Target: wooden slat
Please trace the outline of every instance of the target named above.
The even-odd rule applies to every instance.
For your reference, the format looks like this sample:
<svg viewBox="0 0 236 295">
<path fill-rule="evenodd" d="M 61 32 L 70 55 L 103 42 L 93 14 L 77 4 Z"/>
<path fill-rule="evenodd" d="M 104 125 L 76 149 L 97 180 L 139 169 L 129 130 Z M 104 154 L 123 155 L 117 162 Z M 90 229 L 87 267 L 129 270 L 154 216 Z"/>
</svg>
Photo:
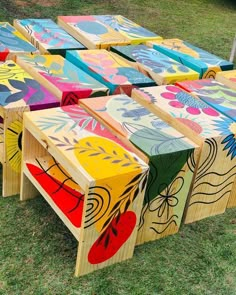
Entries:
<svg viewBox="0 0 236 295">
<path fill-rule="evenodd" d="M 62 27 L 71 35 L 78 40 L 88 48 L 91 49 L 108 49 L 112 46 L 117 45 L 126 45 L 130 44 L 130 40 L 118 32 L 114 30 L 110 27 L 104 24 L 97 19 L 92 15 L 90 16 L 58 16 L 58 24 Z"/>
<path fill-rule="evenodd" d="M 101 50 L 95 49 L 96 50 L 72 51 L 67 51 L 66 56 L 67 59 L 85 71 L 99 81 L 104 84 L 110 89 L 110 93 L 113 94 L 126 93 L 127 95 L 131 95 L 132 88 L 137 87 L 142 87 L 153 86 L 157 84 L 152 80 L 132 67 L 126 62 L 122 61 L 120 58 L 115 56 L 111 53 L 105 50 Z"/>
<path fill-rule="evenodd" d="M 165 39 L 163 40 L 151 41 L 146 44 L 152 47 L 156 50 L 169 56 L 174 59 L 200 73 L 200 78 L 214 78 L 217 72 L 220 71 L 230 70 L 233 69 L 233 63 L 225 60 L 204 50 L 193 45 L 185 41 L 178 39 Z"/>
<path fill-rule="evenodd" d="M 230 71 L 218 72 L 215 79 L 220 82 L 229 87 L 232 89 L 236 90 L 236 70 L 232 70 Z"/>
<path fill-rule="evenodd" d="M 125 61 L 128 61 L 140 71 L 150 77 L 159 85 L 173 84 L 178 81 L 189 80 L 194 80 L 199 78 L 199 74 L 195 71 L 186 66 L 183 65 L 177 61 L 174 60 L 166 55 L 159 52 L 152 48 L 150 48 L 144 45 L 133 45 L 129 46 L 117 46 L 111 47 L 111 51 L 123 57 Z"/>
<path fill-rule="evenodd" d="M 56 54 L 60 54 L 65 55 L 65 51 L 71 49 L 86 49 L 81 43 L 77 41 L 64 30 L 60 27 L 53 21 L 50 19 L 33 19 L 23 19 L 22 20 L 16 19 L 14 21 L 14 27 L 29 41 L 36 47 L 39 49 L 41 54 L 49 54 L 47 53 Z"/>
</svg>

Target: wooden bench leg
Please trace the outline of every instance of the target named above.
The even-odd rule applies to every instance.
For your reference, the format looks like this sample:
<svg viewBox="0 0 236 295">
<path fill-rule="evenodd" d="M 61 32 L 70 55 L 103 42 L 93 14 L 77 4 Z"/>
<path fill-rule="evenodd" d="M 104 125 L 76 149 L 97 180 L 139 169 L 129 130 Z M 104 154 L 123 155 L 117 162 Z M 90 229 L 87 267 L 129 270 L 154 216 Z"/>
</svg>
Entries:
<svg viewBox="0 0 236 295">
<path fill-rule="evenodd" d="M 230 56 L 229 61 L 232 62 L 233 62 L 236 52 L 236 35 L 233 42 L 233 44 Z"/>
<path fill-rule="evenodd" d="M 44 147 L 39 144 L 38 142 L 31 134 L 27 129 L 24 129 L 23 138 L 24 143 L 31 143 L 29 144 L 23 144 L 22 147 L 22 163 L 26 162 L 27 159 L 34 158 L 46 155 L 48 154 Z M 20 196 L 20 201 L 31 199 L 39 195 L 38 191 L 28 178 L 23 172 L 23 168 L 21 174 Z"/>
<path fill-rule="evenodd" d="M 21 147 L 22 125 L 22 117 L 23 115 L 21 111 L 12 111 L 4 112 L 3 119 L 3 157 L 2 161 L 3 179 L 2 183 L 3 187 L 2 193 L 3 197 L 11 196 L 14 195 L 19 194 L 20 188 L 20 181 L 21 159 Z"/>
</svg>

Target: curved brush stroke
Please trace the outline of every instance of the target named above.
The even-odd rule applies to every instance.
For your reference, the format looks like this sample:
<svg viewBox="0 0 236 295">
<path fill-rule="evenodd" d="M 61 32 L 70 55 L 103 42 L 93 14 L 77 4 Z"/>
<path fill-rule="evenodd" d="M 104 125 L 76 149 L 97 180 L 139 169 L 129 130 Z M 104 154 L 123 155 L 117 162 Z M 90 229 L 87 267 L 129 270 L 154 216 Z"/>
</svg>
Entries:
<svg viewBox="0 0 236 295">
<path fill-rule="evenodd" d="M 217 184 L 213 184 L 208 182 L 203 182 L 195 186 L 194 185 L 194 189 L 195 189 L 200 186 L 205 184 L 209 184 L 208 185 L 213 187 L 217 187 L 222 185 L 230 179 L 230 178 L 235 176 L 236 175 L 236 171 L 234 174 L 232 174 L 226 179 L 222 182 Z M 220 176 L 222 176 L 228 174 L 228 172 L 236 167 L 235 165 L 234 167 L 224 174 L 221 174 Z M 211 172 L 213 173 L 209 173 L 205 175 L 212 174 L 214 175 L 214 174 L 218 175 L 220 174 L 215 173 Z"/>
<path fill-rule="evenodd" d="M 194 202 L 190 204 L 189 203 L 189 207 L 195 204 L 203 204 L 207 205 L 215 203 L 224 197 L 227 193 L 231 193 L 231 190 L 230 190 L 228 191 L 227 191 L 223 194 L 217 199 L 213 201 L 209 202 L 199 201 Z"/>
<path fill-rule="evenodd" d="M 47 169 L 45 170 L 44 168 L 37 158 L 36 157 L 36 162 L 38 163 L 40 167 L 43 171 L 42 173 L 39 173 L 36 175 L 47 174 L 48 177 L 56 183 L 58 184 L 58 189 L 51 194 L 54 194 L 60 190 L 61 189 L 65 190 L 67 192 L 71 195 L 79 200 L 78 204 L 79 203 L 81 199 L 81 197 L 79 197 L 75 194 L 70 191 L 65 187 L 60 182 L 55 179 L 49 174 L 47 173 L 52 167 L 57 166 L 62 173 L 68 178 L 63 181 L 64 185 L 66 181 L 71 180 L 75 183 L 71 177 L 67 177 L 69 176 L 62 170 L 60 168 L 59 164 L 56 162 L 51 166 Z M 53 160 L 55 161 L 54 157 Z"/>
<path fill-rule="evenodd" d="M 230 185 L 234 183 L 235 182 L 231 182 L 227 184 L 222 188 L 219 188 L 218 191 L 215 191 L 211 193 L 208 193 L 204 191 L 202 192 L 198 192 L 192 195 L 192 198 L 197 195 L 212 196 L 213 196 L 219 193 L 229 186 Z"/>
<path fill-rule="evenodd" d="M 209 140 L 205 140 L 207 141 L 204 143 L 208 144 L 209 148 L 209 152 L 207 156 L 206 155 L 206 159 L 201 166 L 198 167 L 198 172 L 195 181 L 196 182 L 202 178 L 202 177 L 206 175 L 204 174 L 213 164 L 217 156 L 217 144 L 215 140 L 213 139 Z"/>
<path fill-rule="evenodd" d="M 95 187 L 90 187 L 90 189 L 101 189 L 106 196 L 99 194 L 100 193 L 90 192 L 88 195 L 88 206 L 90 206 L 90 208 L 85 212 L 87 213 L 85 216 L 85 228 L 87 228 L 94 224 L 98 221 L 103 218 L 110 206 L 111 197 L 110 193 L 106 188 L 99 186 L 93 186 Z M 105 211 L 103 207 L 104 203 L 104 199 L 106 199 L 108 200 L 107 205 L 105 209 Z M 104 210 L 103 214 L 100 215 L 101 210 Z M 97 205 L 94 204 L 94 202 L 95 200 Z M 98 208 L 98 212 L 97 210 Z M 95 216 L 94 214 L 95 212 Z"/>
<path fill-rule="evenodd" d="M 190 154 L 187 158 L 187 163 L 189 170 L 193 173 L 195 172 L 196 164 L 195 158 L 195 154 L 194 151 L 190 151 L 189 154 Z"/>
<path fill-rule="evenodd" d="M 178 216 L 176 215 L 172 215 L 174 216 L 171 216 L 169 220 L 165 223 L 153 222 L 153 224 L 160 225 L 168 224 L 167 225 L 162 231 L 159 231 L 153 227 L 150 227 L 151 231 L 152 230 L 157 234 L 161 234 L 166 231 L 166 230 L 172 223 L 176 224 L 174 225 L 177 226 L 177 224 L 175 220 L 173 220 L 174 217 L 178 218 Z"/>
<path fill-rule="evenodd" d="M 149 208 L 149 204 L 151 199 L 150 196 L 150 189 L 158 176 L 158 172 L 156 167 L 151 161 L 149 164 L 150 167 L 148 181 L 144 198 L 146 206 L 145 204 L 142 208 L 142 209 L 140 217 L 139 226 L 138 230 L 140 230 L 144 224 L 145 222 L 145 216 L 146 212 Z M 152 170 L 151 168 L 152 165 Z M 153 172 L 155 173 L 152 173 Z"/>
</svg>

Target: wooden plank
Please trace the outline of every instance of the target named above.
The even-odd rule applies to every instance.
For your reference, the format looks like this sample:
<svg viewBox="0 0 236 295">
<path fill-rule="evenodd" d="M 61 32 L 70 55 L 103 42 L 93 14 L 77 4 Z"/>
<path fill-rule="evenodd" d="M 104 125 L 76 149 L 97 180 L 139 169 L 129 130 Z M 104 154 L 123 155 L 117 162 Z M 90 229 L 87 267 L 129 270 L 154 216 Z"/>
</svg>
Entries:
<svg viewBox="0 0 236 295">
<path fill-rule="evenodd" d="M 214 78 L 218 71 L 233 70 L 233 63 L 225 60 L 204 50 L 193 45 L 185 41 L 178 39 L 165 39 L 160 41 L 151 41 L 146 44 L 152 47 L 156 50 L 167 55 L 172 58 L 196 71 L 200 73 L 200 78 Z"/>
<path fill-rule="evenodd" d="M 107 95 L 109 91 L 107 87 L 99 82 L 89 75 L 82 70 L 77 67 L 70 62 L 59 55 L 38 55 L 36 56 L 30 55 L 25 56 L 17 57 L 17 62 L 24 70 L 29 72 L 32 76 L 42 84 L 58 98 L 61 100 L 61 104 L 65 105 L 77 103 L 79 99 L 91 97 L 96 96 Z"/>
<path fill-rule="evenodd" d="M 189 223 L 210 216 L 222 213 L 225 211 L 228 201 L 234 201 L 236 197 L 236 192 L 234 187 L 236 168 L 236 159 L 233 151 L 229 145 L 229 139 L 234 138 L 234 134 L 230 128 L 236 123 L 230 119 L 219 113 L 204 102 L 192 96 L 177 86 L 161 86 L 157 87 L 153 87 L 133 90 L 132 97 L 153 112 L 169 123 L 175 128 L 197 143 L 202 145 L 202 149 L 199 161 L 196 165 L 197 170 L 195 178 L 192 192 L 186 214 L 185 223 Z"/>
<path fill-rule="evenodd" d="M 3 163 L 4 155 L 4 130 L 3 117 L 0 116 L 0 163 Z"/>
<path fill-rule="evenodd" d="M 78 40 L 83 44 L 89 49 L 108 49 L 112 46 L 117 45 L 126 45 L 130 44 L 130 40 L 115 30 L 99 21 L 95 16 L 89 15 L 91 16 L 58 16 L 58 24 L 62 27 L 71 35 Z"/>
<path fill-rule="evenodd" d="M 232 70 L 230 71 L 218 72 L 216 75 L 215 79 L 220 82 L 224 84 L 232 89 L 236 90 L 236 70 Z"/>
<path fill-rule="evenodd" d="M 111 130 L 125 143 L 130 142 L 148 157 L 150 172 L 141 215 L 137 240 L 137 244 L 139 244 L 164 237 L 178 232 L 180 226 L 185 205 L 193 176 L 194 170 L 192 163 L 197 160 L 199 148 L 196 145 L 174 129 L 127 96 L 125 95 L 117 95 L 107 97 L 93 98 L 89 100 L 80 102 L 81 106 L 84 108 Z"/>
<path fill-rule="evenodd" d="M 173 84 L 178 81 L 194 80 L 199 78 L 199 74 L 196 72 L 176 61 L 166 55 L 144 45 L 132 45 L 130 46 L 117 46 L 111 47 L 111 51 L 114 52 L 120 56 L 124 57 L 124 60 L 128 60 L 133 63 L 135 63 L 138 70 L 150 77 L 159 85 Z"/>
<path fill-rule="evenodd" d="M 67 51 L 66 56 L 67 59 L 85 71 L 99 81 L 103 83 L 110 89 L 110 93 L 113 94 L 126 93 L 127 95 L 131 95 L 132 88 L 137 87 L 144 87 L 156 85 L 156 83 L 152 80 L 132 67 L 127 63 L 123 61 L 118 57 L 115 56 L 111 53 L 105 50 L 101 50 L 95 49 L 96 50 L 72 51 Z"/>
<path fill-rule="evenodd" d="M 26 111 L 32 111 L 45 108 L 59 107 L 60 101 L 49 92 L 26 72 L 15 63 L 12 61 L 7 61 L 0 65 L 0 95 L 1 99 L 0 114 L 2 120 L 1 139 L 2 146 L 0 159 L 3 166 L 3 189 L 2 194 L 4 197 L 13 195 L 20 192 L 20 181 L 21 159 L 21 149 L 22 127 L 23 113 Z"/>
<path fill-rule="evenodd" d="M 211 106 L 231 119 L 235 121 L 236 119 L 236 90 L 233 90 L 221 83 L 211 79 L 201 79 L 203 80 L 190 81 L 186 81 L 175 84 L 182 88 L 186 91 L 189 92 L 194 96 L 204 101 Z"/>
<path fill-rule="evenodd" d="M 123 35 L 128 39 L 129 39 L 131 44 L 135 45 L 146 42 L 146 41 L 155 40 L 162 40 L 162 37 L 159 36 L 136 23 L 128 19 L 121 15 L 96 15 L 95 18 L 107 25 L 116 31 L 117 31 Z"/>
<path fill-rule="evenodd" d="M 50 19 L 35 19 L 29 18 L 31 19 L 24 19 L 20 20 L 16 18 L 13 23 L 15 28 L 29 41 L 37 48 L 39 49 L 41 54 L 49 54 L 47 53 L 65 55 L 65 51 L 69 49 L 85 49 L 84 45 L 83 45 L 71 36 L 63 29 Z"/>
<path fill-rule="evenodd" d="M 148 166 L 134 154 L 118 143 L 118 139 L 105 129 L 77 105 L 73 105 L 50 110 L 36 111 L 32 117 L 32 113 L 24 113 L 25 138 L 28 142 L 23 141 L 24 166 L 22 181 L 24 182 L 27 177 L 34 185 L 37 179 L 37 188 L 73 233 L 73 229 L 70 223 L 80 220 L 80 224 L 72 224 L 80 229 L 76 237 L 79 241 L 75 276 L 85 274 L 109 265 L 132 257 L 137 234 L 138 225 L 148 174 Z M 77 211 L 73 219 L 63 215 L 63 210 L 59 211 L 49 194 L 52 187 L 52 177 L 58 179 L 56 184 L 60 189 L 65 188 L 69 180 L 73 181 L 73 186 L 79 186 L 78 192 L 84 191 L 83 201 L 76 205 L 77 198 L 71 209 L 75 206 Z M 21 200 L 25 195 L 29 182 L 22 185 Z M 44 153 L 52 156 L 50 163 L 45 156 L 38 158 L 37 150 L 40 156 Z M 24 151 L 31 141 L 33 153 Z M 67 199 L 61 204 L 66 207 L 70 201 L 68 196 L 63 195 Z M 59 164 L 62 171 L 53 171 Z M 35 157 L 38 164 L 31 166 Z M 41 177 L 38 169 L 42 170 Z"/>
<path fill-rule="evenodd" d="M 8 59 L 15 59 L 15 55 L 28 54 L 26 53 L 37 54 L 38 50 L 31 44 L 25 39 L 25 37 L 12 26 L 7 22 L 0 22 L 0 61 L 4 61 Z"/>
</svg>

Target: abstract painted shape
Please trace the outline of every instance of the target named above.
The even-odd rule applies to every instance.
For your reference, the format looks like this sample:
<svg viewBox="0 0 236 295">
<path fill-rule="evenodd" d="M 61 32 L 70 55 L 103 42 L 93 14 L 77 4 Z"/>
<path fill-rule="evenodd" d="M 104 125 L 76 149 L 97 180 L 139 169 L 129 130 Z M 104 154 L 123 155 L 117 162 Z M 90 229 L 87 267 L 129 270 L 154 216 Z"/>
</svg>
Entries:
<svg viewBox="0 0 236 295">
<path fill-rule="evenodd" d="M 60 210 L 63 212 L 74 226 L 79 228 L 81 225 L 83 209 L 84 201 L 84 195 L 79 186 L 73 181 L 68 173 L 53 159 L 47 163 L 45 169 L 45 163 L 41 163 L 38 159 L 38 166 L 28 163 L 26 165 L 30 172 L 37 181 L 47 193 Z"/>
<path fill-rule="evenodd" d="M 48 108 L 53 107 L 59 106 L 60 102 L 56 97 L 47 90 L 38 82 L 25 71 L 15 63 L 12 61 L 6 61 L 4 64 L 0 65 L 0 94 L 1 92 L 0 104 L 4 107 L 12 107 L 28 105 L 30 108 L 30 110 L 35 110 L 46 107 Z"/>
<path fill-rule="evenodd" d="M 23 56 L 17 59 L 17 63 L 22 67 L 26 69 L 30 68 L 33 75 L 42 81 L 44 81 L 44 85 L 49 89 L 62 101 L 62 105 L 73 104 L 78 103 L 79 99 L 91 97 L 96 96 L 107 95 L 108 91 L 107 87 L 102 84 L 61 56 L 57 55 L 40 55 L 36 56 L 28 55 L 27 56 Z"/>
<path fill-rule="evenodd" d="M 130 236 L 135 228 L 136 222 L 136 216 L 134 212 L 130 211 L 127 211 L 114 218 L 110 224 L 109 224 L 105 230 L 94 243 L 89 251 L 88 256 L 88 261 L 92 264 L 98 264 L 104 262 L 109 259 L 117 253 L 120 248 L 126 241 Z"/>
<path fill-rule="evenodd" d="M 20 53 L 20 54 L 25 53 L 37 53 L 37 49 L 30 43 L 13 27 L 8 23 L 6 22 L 0 22 L 0 61 L 4 61 L 12 55 Z"/>
</svg>

